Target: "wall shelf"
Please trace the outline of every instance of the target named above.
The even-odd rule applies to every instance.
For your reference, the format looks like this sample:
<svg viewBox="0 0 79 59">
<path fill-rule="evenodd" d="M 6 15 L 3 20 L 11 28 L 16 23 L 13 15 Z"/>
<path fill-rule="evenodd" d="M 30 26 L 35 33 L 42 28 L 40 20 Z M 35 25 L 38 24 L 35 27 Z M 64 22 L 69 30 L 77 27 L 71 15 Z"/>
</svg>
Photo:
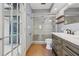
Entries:
<svg viewBox="0 0 79 59">
<path fill-rule="evenodd" d="M 60 16 L 55 19 L 58 20 L 63 17 L 65 16 L 63 15 Z"/>
</svg>

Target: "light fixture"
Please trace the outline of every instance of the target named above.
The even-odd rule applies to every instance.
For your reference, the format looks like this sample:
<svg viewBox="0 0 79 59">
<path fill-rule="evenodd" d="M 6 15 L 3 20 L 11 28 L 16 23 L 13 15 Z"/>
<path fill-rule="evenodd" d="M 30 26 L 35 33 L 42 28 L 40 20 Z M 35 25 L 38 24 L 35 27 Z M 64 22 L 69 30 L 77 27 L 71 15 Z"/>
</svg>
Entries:
<svg viewBox="0 0 79 59">
<path fill-rule="evenodd" d="M 39 29 L 42 29 L 42 27 L 43 26 L 39 25 Z"/>
<path fill-rule="evenodd" d="M 54 10 L 57 10 L 57 8 L 54 8 Z"/>
<path fill-rule="evenodd" d="M 49 22 L 52 22 L 52 20 L 49 20 Z"/>
</svg>

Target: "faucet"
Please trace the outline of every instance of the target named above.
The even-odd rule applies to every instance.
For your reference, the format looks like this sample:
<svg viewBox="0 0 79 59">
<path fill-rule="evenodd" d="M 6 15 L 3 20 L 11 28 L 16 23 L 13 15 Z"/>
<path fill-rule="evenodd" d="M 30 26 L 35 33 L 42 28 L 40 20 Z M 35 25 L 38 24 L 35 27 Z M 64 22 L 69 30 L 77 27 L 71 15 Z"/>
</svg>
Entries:
<svg viewBox="0 0 79 59">
<path fill-rule="evenodd" d="M 70 29 L 66 29 L 67 33 L 68 34 L 72 34 Z"/>
</svg>

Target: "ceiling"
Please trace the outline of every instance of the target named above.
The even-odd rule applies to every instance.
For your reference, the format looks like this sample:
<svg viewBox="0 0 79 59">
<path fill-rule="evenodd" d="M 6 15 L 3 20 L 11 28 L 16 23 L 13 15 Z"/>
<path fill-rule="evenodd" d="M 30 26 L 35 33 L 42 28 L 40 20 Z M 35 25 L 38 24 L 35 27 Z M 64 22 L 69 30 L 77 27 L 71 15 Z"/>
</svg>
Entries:
<svg viewBox="0 0 79 59">
<path fill-rule="evenodd" d="M 50 8 L 52 4 L 53 3 L 47 3 L 43 4 L 39 3 L 31 3 L 32 10 L 33 9 L 50 9 Z"/>
<path fill-rule="evenodd" d="M 64 6 L 68 3 L 46 3 L 42 5 L 40 4 L 42 3 L 30 3 L 32 10 L 32 11 L 34 14 L 38 13 L 42 14 L 41 13 L 43 14 L 44 13 L 56 15 L 58 12 L 59 11 L 64 7 L 66 7 Z"/>
<path fill-rule="evenodd" d="M 67 3 L 55 3 L 51 9 L 50 12 L 55 14 L 63 8 L 64 8 Z"/>
<path fill-rule="evenodd" d="M 74 3 L 70 5 L 65 11 L 66 12 L 64 12 L 66 16 L 75 16 L 79 15 L 79 3 Z"/>
<path fill-rule="evenodd" d="M 79 3 L 73 3 L 75 4 L 70 4 L 72 5 L 68 8 L 79 8 Z"/>
</svg>

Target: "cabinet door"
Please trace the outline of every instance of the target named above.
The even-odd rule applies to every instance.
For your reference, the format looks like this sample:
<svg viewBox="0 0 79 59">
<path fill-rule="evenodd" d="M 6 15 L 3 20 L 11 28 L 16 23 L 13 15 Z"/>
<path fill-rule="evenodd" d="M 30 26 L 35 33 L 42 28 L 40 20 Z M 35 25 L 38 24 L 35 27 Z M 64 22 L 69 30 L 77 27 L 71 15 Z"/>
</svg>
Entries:
<svg viewBox="0 0 79 59">
<path fill-rule="evenodd" d="M 62 45 L 63 43 L 61 39 L 57 37 L 53 37 L 54 49 L 57 54 L 58 55 L 62 55 Z"/>
<path fill-rule="evenodd" d="M 63 55 L 66 56 L 73 56 L 69 51 L 68 49 L 64 47 L 63 50 Z"/>
</svg>

